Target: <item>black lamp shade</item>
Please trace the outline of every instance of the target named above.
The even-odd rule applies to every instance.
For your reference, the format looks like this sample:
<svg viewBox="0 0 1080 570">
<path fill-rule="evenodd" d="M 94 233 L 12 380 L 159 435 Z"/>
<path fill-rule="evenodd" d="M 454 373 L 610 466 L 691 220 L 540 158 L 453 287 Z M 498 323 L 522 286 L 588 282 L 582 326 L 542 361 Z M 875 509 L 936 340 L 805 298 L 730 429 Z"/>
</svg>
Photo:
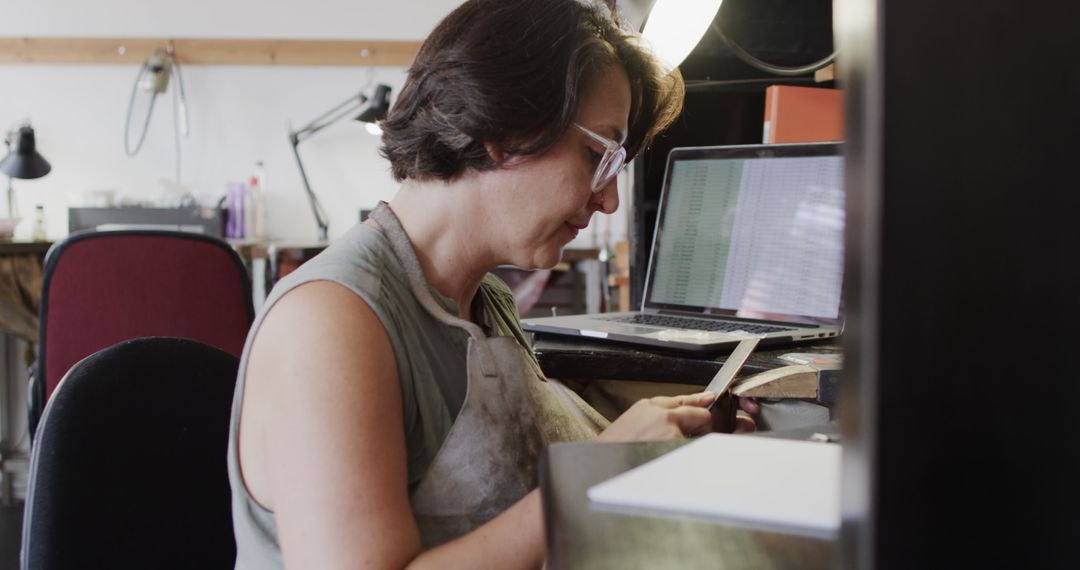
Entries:
<svg viewBox="0 0 1080 570">
<path fill-rule="evenodd" d="M 362 111 L 355 119 L 356 121 L 372 123 L 385 119 L 388 114 L 390 106 L 389 98 L 390 94 L 390 87 L 381 83 L 376 88 L 374 93 L 367 108 Z"/>
<path fill-rule="evenodd" d="M 29 126 L 23 126 L 18 130 L 13 151 L 0 162 L 0 171 L 13 178 L 24 179 L 35 179 L 47 175 L 51 170 L 51 164 L 36 151 L 35 137 L 33 128 Z"/>
</svg>

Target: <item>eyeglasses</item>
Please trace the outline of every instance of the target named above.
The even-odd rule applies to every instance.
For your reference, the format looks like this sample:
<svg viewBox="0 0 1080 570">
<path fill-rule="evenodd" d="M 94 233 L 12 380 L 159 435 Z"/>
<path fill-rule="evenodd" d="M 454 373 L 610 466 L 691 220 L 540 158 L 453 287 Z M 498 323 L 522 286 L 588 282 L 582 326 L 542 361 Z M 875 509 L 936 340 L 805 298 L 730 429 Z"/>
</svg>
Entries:
<svg viewBox="0 0 1080 570">
<path fill-rule="evenodd" d="M 593 193 L 598 192 L 609 184 L 625 166 L 626 150 L 620 143 L 596 133 L 575 122 L 574 126 L 592 139 L 605 147 L 605 151 L 600 160 L 591 182 L 591 189 Z"/>
</svg>

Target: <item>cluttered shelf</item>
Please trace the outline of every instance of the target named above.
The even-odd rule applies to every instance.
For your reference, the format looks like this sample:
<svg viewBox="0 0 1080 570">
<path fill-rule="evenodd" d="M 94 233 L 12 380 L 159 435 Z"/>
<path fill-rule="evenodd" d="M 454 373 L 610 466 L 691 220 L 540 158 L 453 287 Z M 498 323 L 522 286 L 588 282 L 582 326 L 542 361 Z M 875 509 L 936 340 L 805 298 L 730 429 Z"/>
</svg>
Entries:
<svg viewBox="0 0 1080 570">
<path fill-rule="evenodd" d="M 30 342 L 37 342 L 37 327 L 44 257 L 52 245 L 51 241 L 15 241 L 5 240 L 0 242 L 0 331 L 13 334 Z"/>
</svg>

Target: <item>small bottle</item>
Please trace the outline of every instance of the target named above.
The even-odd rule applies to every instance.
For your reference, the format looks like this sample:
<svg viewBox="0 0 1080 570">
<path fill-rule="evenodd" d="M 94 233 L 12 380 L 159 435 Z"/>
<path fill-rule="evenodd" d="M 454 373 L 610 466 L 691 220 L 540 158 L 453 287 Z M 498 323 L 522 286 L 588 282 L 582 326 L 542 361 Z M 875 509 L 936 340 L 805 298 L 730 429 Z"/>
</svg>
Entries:
<svg viewBox="0 0 1080 570">
<path fill-rule="evenodd" d="M 35 206 L 32 230 L 32 237 L 33 241 L 47 241 L 47 235 L 44 208 L 41 204 Z"/>
<path fill-rule="evenodd" d="M 250 239 L 260 240 L 265 237 L 264 224 L 264 200 L 262 187 L 260 178 L 257 176 L 252 176 L 249 180 L 247 188 L 245 209 L 247 237 Z"/>
<path fill-rule="evenodd" d="M 258 190 L 255 195 L 254 206 L 254 222 L 256 227 L 257 239 L 267 239 L 268 235 L 267 228 L 267 219 L 268 213 L 266 207 L 266 194 L 268 187 L 266 181 L 266 177 L 264 164 L 261 160 L 256 162 L 254 178 L 257 179 L 258 186 Z"/>
<path fill-rule="evenodd" d="M 252 182 L 252 178 L 244 184 L 243 201 L 243 221 L 244 233 L 243 238 L 250 240 L 254 238 L 254 219 L 253 194 L 254 188 Z"/>
</svg>

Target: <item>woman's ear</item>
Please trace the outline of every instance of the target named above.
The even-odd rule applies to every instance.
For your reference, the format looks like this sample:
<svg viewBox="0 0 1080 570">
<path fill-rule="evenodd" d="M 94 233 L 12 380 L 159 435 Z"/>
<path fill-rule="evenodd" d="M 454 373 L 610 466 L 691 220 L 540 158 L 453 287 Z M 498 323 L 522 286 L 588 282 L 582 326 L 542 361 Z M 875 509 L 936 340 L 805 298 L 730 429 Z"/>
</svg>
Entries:
<svg viewBox="0 0 1080 570">
<path fill-rule="evenodd" d="M 506 160 L 507 154 L 501 149 L 492 143 L 490 142 L 485 142 L 484 147 L 489 156 L 494 163 L 500 165 Z"/>
</svg>

